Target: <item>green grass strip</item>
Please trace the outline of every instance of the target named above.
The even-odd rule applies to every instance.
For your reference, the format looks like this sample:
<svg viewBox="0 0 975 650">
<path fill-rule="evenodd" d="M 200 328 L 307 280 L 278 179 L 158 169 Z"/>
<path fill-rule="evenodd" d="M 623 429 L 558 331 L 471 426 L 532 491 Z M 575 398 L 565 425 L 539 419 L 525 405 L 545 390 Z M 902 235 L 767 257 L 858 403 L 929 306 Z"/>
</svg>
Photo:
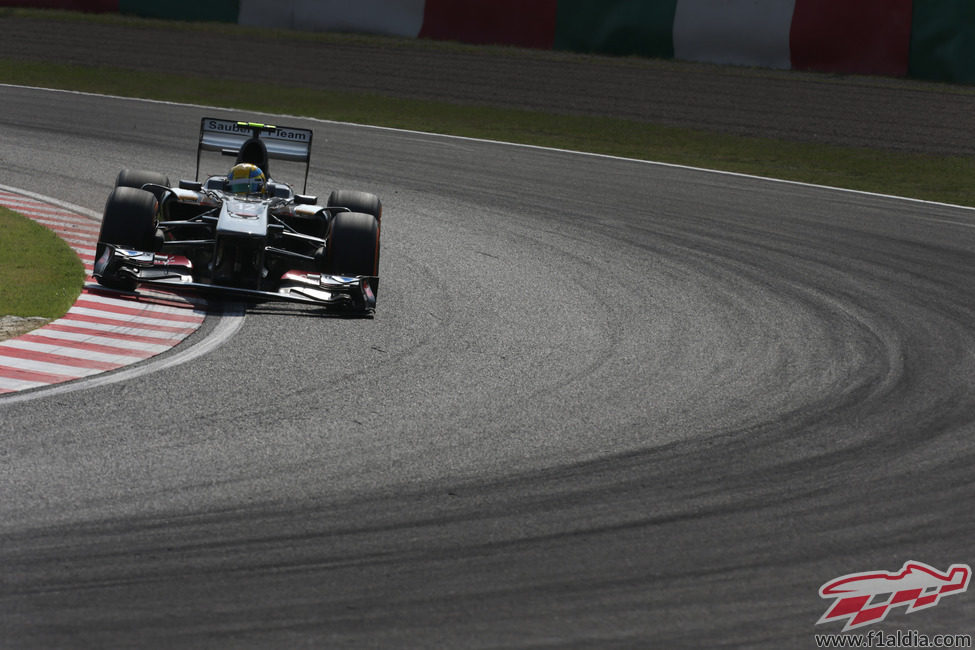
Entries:
<svg viewBox="0 0 975 650">
<path fill-rule="evenodd" d="M 288 114 L 462 136 L 500 140 L 702 167 L 965 205 L 975 205 L 975 162 L 968 158 L 922 154 L 738 136 L 610 118 L 562 115 L 475 105 L 463 105 L 296 87 L 248 84 L 207 78 L 159 74 L 146 75 L 119 68 L 92 67 L 0 59 L 0 82 L 210 105 L 249 111 Z"/>
<path fill-rule="evenodd" d="M 24 216 L 0 206 L 0 307 L 0 314 L 26 317 L 37 316 L 55 318 L 62 316 L 76 300 L 83 286 L 85 274 L 83 264 L 73 250 L 52 231 Z"/>
</svg>

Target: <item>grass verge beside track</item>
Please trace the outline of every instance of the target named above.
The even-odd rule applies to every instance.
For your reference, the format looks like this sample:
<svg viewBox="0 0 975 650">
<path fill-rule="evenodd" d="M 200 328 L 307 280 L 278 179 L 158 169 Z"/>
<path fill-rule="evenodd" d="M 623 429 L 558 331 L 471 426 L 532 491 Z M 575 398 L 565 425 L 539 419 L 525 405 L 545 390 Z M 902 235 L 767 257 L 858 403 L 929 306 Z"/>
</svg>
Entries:
<svg viewBox="0 0 975 650">
<path fill-rule="evenodd" d="M 43 317 L 52 319 L 62 316 L 76 300 L 83 286 L 85 274 L 83 265 L 72 249 L 52 231 L 24 216 L 0 206 L 0 312 L 0 316 Z"/>
<path fill-rule="evenodd" d="M 224 107 L 252 111 L 288 114 L 430 132 L 507 141 L 708 168 L 937 201 L 975 206 L 975 188 L 969 180 L 975 175 L 975 161 L 964 157 L 900 152 L 729 135 L 614 118 L 562 115 L 484 106 L 455 104 L 267 84 L 248 84 L 211 78 L 167 74 L 135 75 L 126 69 L 0 59 L 0 82 Z"/>
</svg>

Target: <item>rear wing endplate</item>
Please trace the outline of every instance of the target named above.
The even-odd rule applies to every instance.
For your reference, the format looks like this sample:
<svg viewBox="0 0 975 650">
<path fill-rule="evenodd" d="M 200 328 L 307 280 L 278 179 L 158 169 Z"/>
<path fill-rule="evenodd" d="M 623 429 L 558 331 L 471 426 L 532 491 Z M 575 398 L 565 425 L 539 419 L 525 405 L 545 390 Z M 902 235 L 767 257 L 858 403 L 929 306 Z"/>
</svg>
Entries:
<svg viewBox="0 0 975 650">
<path fill-rule="evenodd" d="M 277 159 L 305 163 L 306 169 L 304 183 L 307 192 L 307 182 L 310 165 L 310 156 L 313 132 L 309 129 L 245 122 L 216 118 L 204 117 L 201 121 L 200 135 L 197 154 L 196 180 L 199 180 L 200 157 L 203 151 L 213 151 L 228 155 L 236 156 L 243 144 L 252 137 L 260 138 L 266 147 L 269 159 Z"/>
</svg>

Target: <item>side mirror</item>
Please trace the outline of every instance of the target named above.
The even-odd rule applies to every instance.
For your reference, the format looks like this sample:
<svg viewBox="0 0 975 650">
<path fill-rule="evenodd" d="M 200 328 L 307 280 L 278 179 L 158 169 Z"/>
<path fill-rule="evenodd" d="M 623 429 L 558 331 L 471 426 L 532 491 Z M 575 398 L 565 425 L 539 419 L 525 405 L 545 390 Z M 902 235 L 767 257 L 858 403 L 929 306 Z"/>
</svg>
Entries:
<svg viewBox="0 0 975 650">
<path fill-rule="evenodd" d="M 202 184 L 201 182 L 186 180 L 179 180 L 178 186 L 180 190 L 181 189 L 195 191 L 199 192 L 202 188 Z"/>
<path fill-rule="evenodd" d="M 300 194 L 295 196 L 295 203 L 298 205 L 316 205 L 318 202 L 318 197 L 310 195 L 302 195 Z"/>
<path fill-rule="evenodd" d="M 225 191 L 227 188 L 227 179 L 223 176 L 213 176 L 208 178 L 205 184 L 206 189 L 211 190 Z"/>
</svg>

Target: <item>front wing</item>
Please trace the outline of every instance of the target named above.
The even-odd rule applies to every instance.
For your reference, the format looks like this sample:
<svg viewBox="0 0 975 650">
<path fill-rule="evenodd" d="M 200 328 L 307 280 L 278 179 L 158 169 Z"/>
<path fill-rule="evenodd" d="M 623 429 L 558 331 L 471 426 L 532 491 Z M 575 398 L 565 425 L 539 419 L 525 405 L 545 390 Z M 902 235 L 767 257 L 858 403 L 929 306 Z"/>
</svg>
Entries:
<svg viewBox="0 0 975 650">
<path fill-rule="evenodd" d="M 292 271 L 284 274 L 276 290 L 272 291 L 243 288 L 196 281 L 189 260 L 183 257 L 160 255 L 150 252 L 123 249 L 103 243 L 104 250 L 96 261 L 93 272 L 94 278 L 125 278 L 143 285 L 235 297 L 251 302 L 290 302 L 340 308 L 369 313 L 375 310 L 376 298 L 372 288 L 377 277 L 361 276 L 350 277 Z"/>
</svg>

